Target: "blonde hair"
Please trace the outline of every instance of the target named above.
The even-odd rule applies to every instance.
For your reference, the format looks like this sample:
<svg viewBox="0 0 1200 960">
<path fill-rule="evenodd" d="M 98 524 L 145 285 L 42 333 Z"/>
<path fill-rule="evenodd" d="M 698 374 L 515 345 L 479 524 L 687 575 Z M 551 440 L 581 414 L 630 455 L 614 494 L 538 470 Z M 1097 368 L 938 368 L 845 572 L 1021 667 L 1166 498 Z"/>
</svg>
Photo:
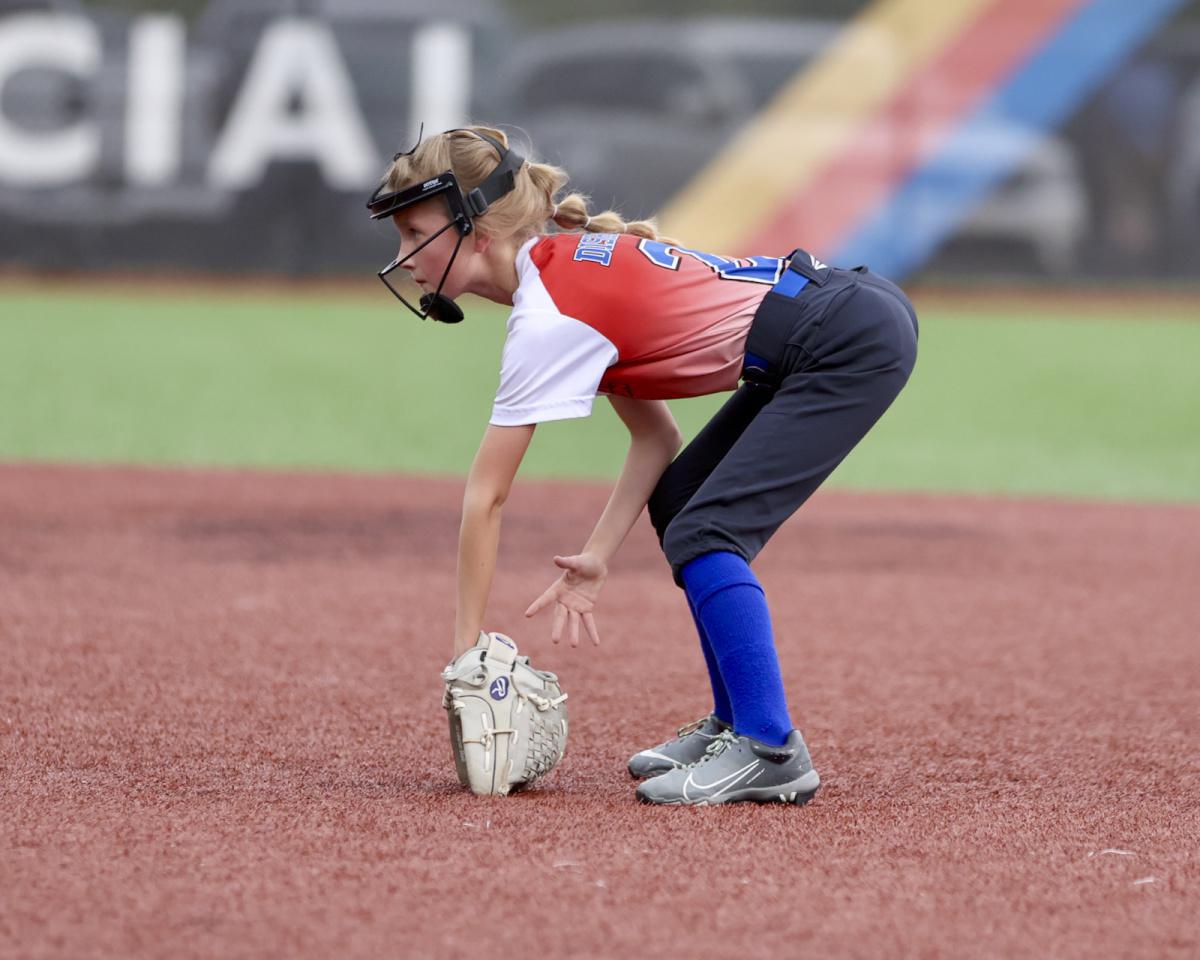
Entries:
<svg viewBox="0 0 1200 960">
<path fill-rule="evenodd" d="M 527 160 L 515 174 L 513 190 L 493 203 L 476 222 L 477 228 L 493 238 L 523 240 L 546 231 L 551 222 L 563 231 L 596 233 L 625 234 L 671 243 L 676 241 L 659 235 L 653 218 L 627 222 L 617 211 L 607 210 L 593 215 L 589 214 L 587 196 L 575 191 L 555 200 L 568 182 L 568 174 L 559 167 Z M 508 137 L 502 130 L 482 125 L 476 125 L 457 130 L 447 131 L 421 141 L 413 151 L 396 157 L 386 174 L 387 190 L 399 190 L 451 169 L 465 194 L 482 183 L 500 162 L 493 145 L 475 133 L 484 133 L 508 147 Z"/>
</svg>

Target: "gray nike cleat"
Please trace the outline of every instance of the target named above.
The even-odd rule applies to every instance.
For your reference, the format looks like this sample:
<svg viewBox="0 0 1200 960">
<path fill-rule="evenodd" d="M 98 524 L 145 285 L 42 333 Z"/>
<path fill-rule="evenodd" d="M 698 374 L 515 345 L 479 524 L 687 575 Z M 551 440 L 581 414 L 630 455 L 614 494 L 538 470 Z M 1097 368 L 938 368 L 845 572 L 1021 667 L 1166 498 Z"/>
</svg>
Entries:
<svg viewBox="0 0 1200 960">
<path fill-rule="evenodd" d="M 630 774 L 635 778 L 651 777 L 695 762 L 703 758 L 707 749 L 721 731 L 729 729 L 729 725 L 717 718 L 714 713 L 706 717 L 680 727 L 675 738 L 656 747 L 639 752 L 630 759 L 628 766 Z"/>
<path fill-rule="evenodd" d="M 808 751 L 799 730 L 793 730 L 783 746 L 773 746 L 726 729 L 711 741 L 702 760 L 685 767 L 674 769 L 641 783 L 636 792 L 639 800 L 650 803 L 684 805 L 706 805 L 742 801 L 791 803 L 801 805 L 811 799 L 820 785 L 820 778 L 812 766 Z"/>
</svg>

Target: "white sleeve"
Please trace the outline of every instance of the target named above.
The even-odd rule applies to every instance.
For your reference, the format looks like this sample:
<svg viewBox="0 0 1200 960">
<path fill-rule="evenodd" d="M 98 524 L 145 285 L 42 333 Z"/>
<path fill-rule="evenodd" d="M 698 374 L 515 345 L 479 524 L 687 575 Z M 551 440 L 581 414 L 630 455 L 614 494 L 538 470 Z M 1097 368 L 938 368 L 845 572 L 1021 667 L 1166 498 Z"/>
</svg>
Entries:
<svg viewBox="0 0 1200 960">
<path fill-rule="evenodd" d="M 617 359 L 617 349 L 607 337 L 585 323 L 555 312 L 522 310 L 511 317 L 503 352 L 499 387 L 489 423 L 500 426 L 512 426 L 589 416 L 604 371 Z"/>
</svg>

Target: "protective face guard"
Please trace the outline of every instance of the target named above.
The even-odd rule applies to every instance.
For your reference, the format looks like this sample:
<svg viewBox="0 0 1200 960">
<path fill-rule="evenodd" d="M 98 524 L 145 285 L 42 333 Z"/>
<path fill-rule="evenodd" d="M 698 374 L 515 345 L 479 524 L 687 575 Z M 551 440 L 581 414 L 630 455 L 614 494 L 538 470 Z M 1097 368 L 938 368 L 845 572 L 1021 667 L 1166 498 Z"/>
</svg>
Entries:
<svg viewBox="0 0 1200 960">
<path fill-rule="evenodd" d="M 411 206 L 442 196 L 446 200 L 450 218 L 446 224 L 409 252 L 403 253 L 378 272 L 379 278 L 398 300 L 421 319 L 431 318 L 446 323 L 457 323 L 463 319 L 463 312 L 454 301 L 442 295 L 441 291 L 461 247 L 464 237 L 473 230 L 473 223 L 461 206 L 462 196 L 453 174 L 447 173 L 420 186 L 372 200 L 386 212 L 372 214 L 373 219 L 379 219 Z M 416 295 L 417 305 L 413 304 L 400 288 L 389 279 L 390 274 L 451 228 L 455 228 L 460 236 L 433 293 L 420 293 L 412 280 L 409 295 Z"/>
<path fill-rule="evenodd" d="M 394 260 L 378 273 L 381 280 L 400 301 L 421 319 L 431 318 L 446 323 L 457 323 L 463 319 L 463 312 L 454 301 L 442 295 L 441 290 L 457 256 L 464 237 L 474 230 L 473 218 L 484 214 L 494 202 L 514 189 L 516 172 L 524 162 L 524 158 L 486 134 L 470 131 L 475 135 L 491 143 L 500 157 L 498 165 L 479 186 L 464 194 L 453 172 L 447 171 L 424 182 L 399 191 L 385 192 L 386 180 L 378 187 L 367 203 L 372 219 L 378 220 L 439 196 L 444 197 L 450 214 L 449 222 L 411 252 Z M 426 293 L 419 297 L 419 308 L 413 305 L 388 279 L 388 275 L 451 227 L 459 231 L 458 241 L 434 293 Z"/>
</svg>

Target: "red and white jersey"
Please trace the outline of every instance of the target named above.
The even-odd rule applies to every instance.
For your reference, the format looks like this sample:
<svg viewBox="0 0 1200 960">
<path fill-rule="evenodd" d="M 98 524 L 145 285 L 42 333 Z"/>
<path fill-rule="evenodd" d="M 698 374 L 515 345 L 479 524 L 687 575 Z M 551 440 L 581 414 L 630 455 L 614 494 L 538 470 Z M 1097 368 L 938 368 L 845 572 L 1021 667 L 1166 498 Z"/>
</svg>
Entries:
<svg viewBox="0 0 1200 960">
<path fill-rule="evenodd" d="M 787 261 L 776 257 L 725 258 L 628 235 L 567 233 L 533 238 L 519 249 L 516 261 L 519 282 L 507 326 L 499 386 L 490 423 L 509 426 L 588 416 L 598 392 L 647 399 L 684 398 L 735 389 L 739 380 L 748 328 L 763 297 L 781 275 Z"/>
</svg>

